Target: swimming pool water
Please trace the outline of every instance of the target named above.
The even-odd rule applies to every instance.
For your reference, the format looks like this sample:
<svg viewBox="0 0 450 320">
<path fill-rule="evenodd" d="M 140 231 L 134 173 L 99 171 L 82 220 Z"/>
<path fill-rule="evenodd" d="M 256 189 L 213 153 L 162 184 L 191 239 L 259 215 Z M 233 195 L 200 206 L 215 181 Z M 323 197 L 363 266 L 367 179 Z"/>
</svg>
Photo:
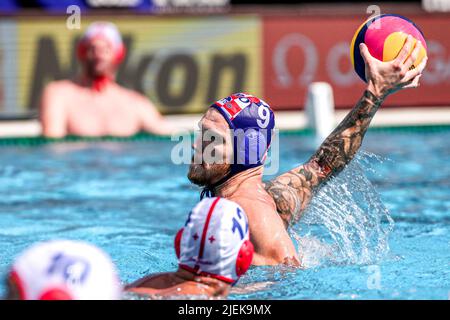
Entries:
<svg viewBox="0 0 450 320">
<path fill-rule="evenodd" d="M 301 221 L 289 231 L 301 250 L 306 252 L 310 267 L 304 270 L 281 267 L 257 267 L 250 270 L 233 290 L 229 299 L 448 299 L 450 294 L 450 168 L 447 162 L 450 157 L 450 129 L 437 132 L 389 132 L 369 131 L 357 160 L 340 176 L 319 192 L 319 197 Z M 176 270 L 176 260 L 173 247 L 173 236 L 182 225 L 189 210 L 199 199 L 199 190 L 186 179 L 187 165 L 171 165 L 170 152 L 175 143 L 168 140 L 134 142 L 78 142 L 49 144 L 31 147 L 0 147 L 0 278 L 4 278 L 13 258 L 33 242 L 57 238 L 80 239 L 98 245 L 112 256 L 123 282 L 130 282 L 149 273 Z M 308 159 L 314 150 L 314 141 L 311 136 L 282 134 L 280 138 L 280 173 Z M 324 258 L 328 249 L 340 253 L 338 258 Z M 341 188 L 348 183 L 351 193 L 343 198 Z M 0 296 L 5 294 L 5 285 L 0 282 Z M 350 195 L 363 188 L 362 197 Z M 327 219 L 341 219 L 333 226 Z M 346 223 L 354 229 L 348 232 Z"/>
</svg>

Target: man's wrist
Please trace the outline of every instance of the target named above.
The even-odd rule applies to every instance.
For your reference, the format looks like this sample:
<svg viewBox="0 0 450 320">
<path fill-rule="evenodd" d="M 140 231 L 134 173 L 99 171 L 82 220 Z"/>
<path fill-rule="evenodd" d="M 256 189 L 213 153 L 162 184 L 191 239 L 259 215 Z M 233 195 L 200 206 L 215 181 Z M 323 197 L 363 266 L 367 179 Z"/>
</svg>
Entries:
<svg viewBox="0 0 450 320">
<path fill-rule="evenodd" d="M 378 99 L 383 100 L 386 98 L 387 94 L 384 90 L 380 89 L 370 81 L 369 80 L 368 85 L 366 90 L 370 92 Z"/>
<path fill-rule="evenodd" d="M 364 97 L 372 103 L 372 104 L 377 106 L 378 107 L 381 105 L 384 100 L 385 96 L 386 95 L 380 94 L 375 94 L 369 87 L 365 90 L 364 95 Z"/>
</svg>

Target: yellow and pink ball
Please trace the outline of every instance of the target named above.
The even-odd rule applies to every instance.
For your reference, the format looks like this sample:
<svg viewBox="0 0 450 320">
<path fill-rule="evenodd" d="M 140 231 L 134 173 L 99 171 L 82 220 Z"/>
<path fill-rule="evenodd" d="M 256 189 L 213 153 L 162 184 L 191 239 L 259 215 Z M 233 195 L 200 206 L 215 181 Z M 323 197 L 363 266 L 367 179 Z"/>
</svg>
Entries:
<svg viewBox="0 0 450 320">
<path fill-rule="evenodd" d="M 371 55 L 381 61 L 390 61 L 395 59 L 403 46 L 408 35 L 412 35 L 415 45 L 417 41 L 421 41 L 422 47 L 416 60 L 413 64 L 412 68 L 417 67 L 427 54 L 427 45 L 423 34 L 419 28 L 410 20 L 399 15 L 389 14 L 383 14 L 369 19 L 362 24 L 357 30 L 352 40 L 350 48 L 350 55 L 353 67 L 360 78 L 366 82 L 365 73 L 365 66 L 364 61 L 361 55 L 359 47 L 360 43 L 365 43 Z M 414 50 L 412 47 L 410 53 Z"/>
</svg>

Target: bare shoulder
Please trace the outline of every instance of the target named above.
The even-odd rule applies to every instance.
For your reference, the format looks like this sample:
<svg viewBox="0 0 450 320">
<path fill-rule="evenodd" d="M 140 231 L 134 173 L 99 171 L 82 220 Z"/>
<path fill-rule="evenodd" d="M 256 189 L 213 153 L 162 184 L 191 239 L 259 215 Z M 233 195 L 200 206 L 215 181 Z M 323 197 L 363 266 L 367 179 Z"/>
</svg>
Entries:
<svg viewBox="0 0 450 320">
<path fill-rule="evenodd" d="M 40 110 L 44 113 L 43 121 L 44 125 L 51 123 L 57 123 L 50 119 L 55 116 L 55 112 L 61 116 L 60 112 L 65 109 L 73 96 L 76 95 L 76 84 L 70 80 L 61 80 L 57 81 L 53 81 L 47 84 L 43 90 L 40 102 Z M 51 116 L 48 118 L 44 115 Z"/>
<path fill-rule="evenodd" d="M 237 196 L 233 196 L 228 199 L 234 201 L 240 205 L 245 211 L 253 210 L 258 207 L 258 211 L 263 207 L 267 213 L 268 209 L 276 210 L 276 204 L 273 198 L 266 188 L 264 183 L 260 183 L 262 184 L 253 185 L 251 189 L 244 189 L 244 192 L 240 192 Z"/>
<path fill-rule="evenodd" d="M 50 82 L 46 85 L 45 90 L 50 91 L 62 91 L 60 90 L 66 91 L 72 89 L 76 89 L 77 85 L 77 84 L 70 80 L 66 79 L 64 80 L 59 80 Z"/>
<path fill-rule="evenodd" d="M 137 102 L 141 104 L 147 104 L 149 103 L 149 99 L 144 95 L 136 91 L 119 85 L 120 84 L 115 84 L 115 89 L 118 95 L 127 99 Z"/>
</svg>

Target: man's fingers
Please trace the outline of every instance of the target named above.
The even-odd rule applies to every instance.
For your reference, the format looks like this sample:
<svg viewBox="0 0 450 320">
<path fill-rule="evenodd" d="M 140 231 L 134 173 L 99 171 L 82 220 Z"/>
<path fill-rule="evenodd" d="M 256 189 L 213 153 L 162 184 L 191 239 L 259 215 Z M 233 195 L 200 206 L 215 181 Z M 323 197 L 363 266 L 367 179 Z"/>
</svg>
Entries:
<svg viewBox="0 0 450 320">
<path fill-rule="evenodd" d="M 408 56 L 413 44 L 413 37 L 410 35 L 408 35 L 406 41 L 403 46 L 398 55 L 396 59 L 394 60 L 398 66 L 401 66 L 405 61 Z"/>
<path fill-rule="evenodd" d="M 418 69 L 420 72 L 421 73 L 423 72 L 426 66 L 428 59 L 428 58 L 426 55 L 422 60 L 420 64 L 418 65 L 416 69 Z"/>
<path fill-rule="evenodd" d="M 408 81 L 413 79 L 422 73 L 420 71 L 418 68 L 414 68 L 414 69 L 407 71 L 403 79 L 403 81 Z"/>
<path fill-rule="evenodd" d="M 419 75 L 421 75 L 426 65 L 427 61 L 428 58 L 426 57 L 425 56 L 421 63 L 417 67 L 406 72 L 405 76 L 403 79 L 407 81 L 413 79 Z"/>
<path fill-rule="evenodd" d="M 363 43 L 362 42 L 359 46 L 360 51 L 361 55 L 366 63 L 372 59 L 372 57 L 369 51 L 367 46 Z"/>
<path fill-rule="evenodd" d="M 419 86 L 420 85 L 419 81 L 421 76 L 423 75 L 420 74 L 416 76 L 416 77 L 409 81 L 407 85 L 403 86 L 403 88 L 415 88 Z"/>
<path fill-rule="evenodd" d="M 421 43 L 422 42 L 418 41 L 415 46 L 414 49 L 411 54 L 405 62 L 403 66 L 403 70 L 408 71 L 417 59 L 421 48 L 422 48 Z"/>
</svg>

